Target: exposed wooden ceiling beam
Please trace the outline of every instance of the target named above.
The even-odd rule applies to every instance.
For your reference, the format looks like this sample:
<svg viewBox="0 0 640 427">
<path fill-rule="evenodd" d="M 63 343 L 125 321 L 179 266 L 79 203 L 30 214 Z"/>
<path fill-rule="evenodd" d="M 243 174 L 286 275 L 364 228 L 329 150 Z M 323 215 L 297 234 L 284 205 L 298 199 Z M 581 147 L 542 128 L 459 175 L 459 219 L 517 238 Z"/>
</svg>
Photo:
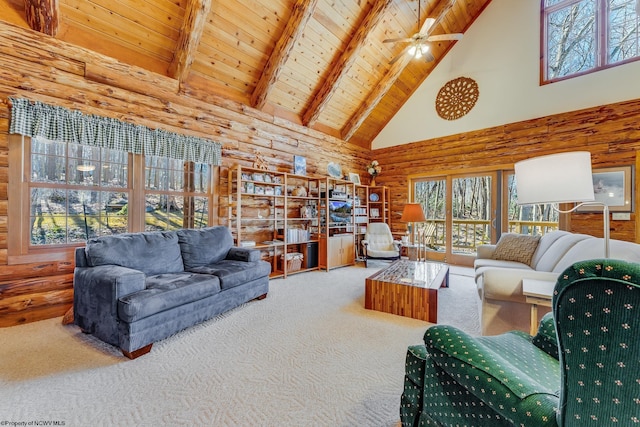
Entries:
<svg viewBox="0 0 640 427">
<path fill-rule="evenodd" d="M 258 109 L 262 109 L 266 102 L 269 93 L 277 81 L 280 74 L 294 46 L 303 33 L 307 23 L 311 18 L 314 12 L 318 0 L 297 0 L 293 8 L 292 14 L 282 35 L 277 42 L 266 64 L 259 81 L 254 90 L 251 98 L 252 106 Z"/>
<path fill-rule="evenodd" d="M 324 108 L 338 88 L 344 76 L 346 76 L 351 67 L 356 60 L 362 48 L 365 46 L 368 34 L 375 28 L 389 8 L 393 0 L 377 0 L 354 35 L 338 60 L 332 65 L 330 73 L 320 89 L 313 98 L 313 101 L 303 116 L 303 123 L 307 126 L 314 126 Z"/>
<path fill-rule="evenodd" d="M 57 33 L 59 24 L 59 9 L 58 0 L 25 0 L 25 8 L 26 20 L 31 29 L 54 37 Z"/>
<path fill-rule="evenodd" d="M 212 0 L 189 0 L 186 8 L 184 21 L 180 31 L 180 35 L 177 43 L 173 59 L 167 70 L 168 76 L 176 79 L 181 82 L 186 78 L 188 74 L 198 49 L 202 34 L 204 30 L 211 7 Z"/>
<path fill-rule="evenodd" d="M 390 68 L 383 78 L 378 83 L 358 109 L 344 126 L 341 133 L 344 140 L 347 141 L 352 137 L 362 124 L 393 86 L 404 69 L 413 58 L 409 55 L 402 55 Z M 428 31 L 431 33 L 439 23 L 455 2 L 455 0 L 443 0 L 428 12 L 427 16 L 436 16 L 436 20 Z M 428 21 L 426 19 L 419 31 L 421 33 L 426 33 Z"/>
</svg>

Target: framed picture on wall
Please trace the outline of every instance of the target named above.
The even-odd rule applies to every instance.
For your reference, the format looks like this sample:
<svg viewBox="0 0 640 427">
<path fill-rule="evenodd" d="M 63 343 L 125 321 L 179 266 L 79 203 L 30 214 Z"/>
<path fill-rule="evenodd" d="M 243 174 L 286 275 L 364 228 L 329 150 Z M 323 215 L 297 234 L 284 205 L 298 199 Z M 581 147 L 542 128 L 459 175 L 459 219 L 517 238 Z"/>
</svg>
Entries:
<svg viewBox="0 0 640 427">
<path fill-rule="evenodd" d="M 355 173 L 349 173 L 349 181 L 359 185 L 361 184 L 360 178 L 359 174 Z"/>
<path fill-rule="evenodd" d="M 294 174 L 299 175 L 306 175 L 306 158 L 302 156 L 300 156 L 294 155 L 294 160 L 293 164 L 294 168 Z"/>
<path fill-rule="evenodd" d="M 613 212 L 633 212 L 633 202 L 632 198 L 633 190 L 633 181 L 632 176 L 633 170 L 632 166 L 617 167 L 594 169 L 592 173 L 593 185 L 595 201 L 609 206 L 609 210 Z M 602 206 L 592 205 L 587 205 L 579 208 L 578 211 L 583 212 L 602 212 Z"/>
</svg>

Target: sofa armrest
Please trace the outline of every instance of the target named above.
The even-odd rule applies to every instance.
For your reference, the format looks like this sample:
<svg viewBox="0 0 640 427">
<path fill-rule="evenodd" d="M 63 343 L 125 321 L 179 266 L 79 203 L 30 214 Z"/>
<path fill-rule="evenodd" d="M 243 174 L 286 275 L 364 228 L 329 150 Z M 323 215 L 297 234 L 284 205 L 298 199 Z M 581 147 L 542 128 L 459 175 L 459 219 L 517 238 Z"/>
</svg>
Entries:
<svg viewBox="0 0 640 427">
<path fill-rule="evenodd" d="M 487 259 L 491 259 L 496 248 L 496 245 L 492 245 L 487 244 L 483 245 L 479 245 L 477 248 L 477 254 L 476 258 Z"/>
<path fill-rule="evenodd" d="M 525 303 L 522 286 L 522 280 L 526 278 L 547 281 L 556 281 L 559 274 L 552 272 L 507 268 L 489 268 L 483 272 L 483 298 L 504 301 L 511 301 Z"/>
<path fill-rule="evenodd" d="M 145 274 L 140 271 L 124 267 L 111 265 L 74 268 L 74 323 L 84 330 L 113 345 L 119 345 L 118 299 L 122 297 L 145 289 Z"/>
<path fill-rule="evenodd" d="M 260 250 L 251 248 L 236 247 L 232 247 L 228 252 L 225 259 L 230 260 L 248 262 L 253 262 L 261 260 L 260 254 Z"/>
<path fill-rule="evenodd" d="M 121 297 L 145 289 L 145 274 L 141 271 L 119 266 L 111 265 L 105 265 L 93 267 L 82 267 L 74 269 L 74 293 L 87 293 L 93 295 L 94 298 L 116 301 Z"/>
<path fill-rule="evenodd" d="M 537 334 L 532 339 L 532 343 L 545 352 L 556 359 L 559 359 L 558 343 L 554 320 L 552 311 L 543 316 L 540 322 Z"/>
</svg>

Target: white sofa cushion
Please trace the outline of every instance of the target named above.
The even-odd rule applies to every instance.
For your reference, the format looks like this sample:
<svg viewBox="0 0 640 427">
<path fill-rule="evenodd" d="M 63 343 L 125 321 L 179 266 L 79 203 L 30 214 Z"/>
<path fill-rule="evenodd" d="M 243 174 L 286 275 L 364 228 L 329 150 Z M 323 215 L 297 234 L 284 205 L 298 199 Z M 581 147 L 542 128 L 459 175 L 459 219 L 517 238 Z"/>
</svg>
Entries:
<svg viewBox="0 0 640 427">
<path fill-rule="evenodd" d="M 532 265 L 535 270 L 548 272 L 555 271 L 560 260 L 564 258 L 571 249 L 579 242 L 586 240 L 591 240 L 592 244 L 595 237 L 583 234 L 571 233 L 564 231 L 553 231 L 542 236 L 537 252 L 533 260 Z M 593 258 L 600 258 L 604 257 L 603 246 L 600 246 L 600 253 Z M 574 261 L 580 261 L 591 258 L 578 257 Z M 565 270 L 563 269 L 557 272 Z"/>
</svg>

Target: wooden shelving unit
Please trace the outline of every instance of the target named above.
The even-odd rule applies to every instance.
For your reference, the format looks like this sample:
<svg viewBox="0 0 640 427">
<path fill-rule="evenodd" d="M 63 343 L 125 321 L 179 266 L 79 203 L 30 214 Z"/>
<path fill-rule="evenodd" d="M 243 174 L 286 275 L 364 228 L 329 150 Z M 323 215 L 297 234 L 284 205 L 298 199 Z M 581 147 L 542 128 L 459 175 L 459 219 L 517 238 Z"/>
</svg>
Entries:
<svg viewBox="0 0 640 427">
<path fill-rule="evenodd" d="M 270 262 L 272 266 L 271 277 L 284 277 L 293 273 L 318 269 L 319 201 L 320 183 L 323 179 L 237 166 L 229 169 L 229 193 L 228 223 L 238 246 L 252 247 L 261 250 L 262 258 Z"/>
<path fill-rule="evenodd" d="M 384 186 L 374 186 L 369 188 L 369 199 L 368 203 L 369 209 L 369 222 L 386 222 L 390 227 L 390 191 L 388 187 Z"/>
<path fill-rule="evenodd" d="M 354 264 L 360 257 L 360 245 L 369 222 L 382 221 L 389 222 L 389 191 L 387 187 L 371 187 L 336 178 L 298 175 L 282 172 L 267 171 L 238 165 L 229 169 L 228 186 L 229 193 L 228 223 L 238 246 L 252 247 L 261 250 L 263 259 L 271 263 L 272 267 L 271 277 L 281 277 L 300 272 L 321 269 L 329 269 Z M 371 194 L 378 194 L 379 200 L 372 200 Z M 377 215 L 372 217 L 374 208 Z"/>
<path fill-rule="evenodd" d="M 349 181 L 335 178 L 326 178 L 323 184 L 320 201 L 321 208 L 320 213 L 320 234 L 319 238 L 320 248 L 319 267 L 328 271 L 332 268 L 355 264 L 355 240 L 354 209 L 355 184 Z"/>
</svg>

